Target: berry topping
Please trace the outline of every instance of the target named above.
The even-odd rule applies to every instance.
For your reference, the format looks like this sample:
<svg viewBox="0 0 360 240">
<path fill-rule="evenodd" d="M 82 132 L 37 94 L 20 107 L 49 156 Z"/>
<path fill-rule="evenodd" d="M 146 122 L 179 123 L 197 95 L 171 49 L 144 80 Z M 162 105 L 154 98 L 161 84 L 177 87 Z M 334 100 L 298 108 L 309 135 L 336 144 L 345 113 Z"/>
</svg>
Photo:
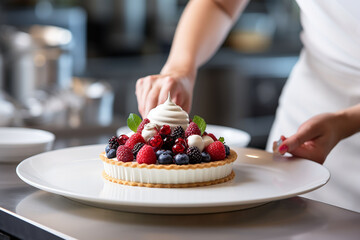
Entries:
<svg viewBox="0 0 360 240">
<path fill-rule="evenodd" d="M 226 155 L 227 157 L 230 153 L 230 147 L 228 145 L 224 144 Z"/>
<path fill-rule="evenodd" d="M 147 164 L 155 164 L 157 159 L 156 156 L 156 155 L 153 149 L 150 145 L 144 145 L 140 150 L 137 155 L 137 162 L 140 164 L 144 163 Z"/>
<path fill-rule="evenodd" d="M 201 135 L 201 132 L 198 126 L 195 122 L 191 122 L 187 128 L 185 132 L 185 137 L 188 137 L 192 135 Z"/>
<path fill-rule="evenodd" d="M 179 143 L 185 146 L 186 147 L 188 147 L 187 143 L 183 138 L 179 138 L 175 140 L 175 144 Z"/>
<path fill-rule="evenodd" d="M 118 147 L 119 146 L 118 139 L 116 136 L 114 136 L 110 138 L 109 141 L 109 148 L 114 149 L 116 150 Z"/>
<path fill-rule="evenodd" d="M 205 151 L 209 153 L 210 156 L 213 161 L 225 159 L 226 156 L 225 147 L 223 143 L 219 141 L 216 141 L 212 143 L 207 147 L 206 147 Z"/>
<path fill-rule="evenodd" d="M 140 150 L 145 144 L 146 143 L 139 142 L 135 144 L 132 150 L 132 151 L 135 159 L 137 156 L 137 155 Z"/>
<path fill-rule="evenodd" d="M 181 138 L 185 138 L 185 133 L 184 129 L 180 126 L 178 126 L 174 128 L 172 135 L 173 139 Z"/>
<path fill-rule="evenodd" d="M 217 141 L 218 140 L 215 136 L 214 134 L 210 133 L 209 133 L 206 135 L 210 137 L 214 140 L 212 141 Z"/>
<path fill-rule="evenodd" d="M 114 149 L 108 149 L 110 150 L 106 153 L 106 157 L 110 159 L 111 158 L 115 158 L 116 156 L 116 150 Z"/>
<path fill-rule="evenodd" d="M 159 149 L 161 148 L 163 144 L 163 140 L 161 136 L 159 135 L 154 135 L 156 136 L 151 137 L 148 142 L 151 146 L 156 148 Z"/>
<path fill-rule="evenodd" d="M 162 136 L 166 136 L 171 134 L 171 129 L 169 125 L 164 125 L 160 128 L 159 132 Z"/>
<path fill-rule="evenodd" d="M 111 148 L 110 148 L 108 144 L 105 149 L 105 152 L 108 153 Z"/>
<path fill-rule="evenodd" d="M 119 146 L 116 152 L 116 157 L 118 160 L 119 161 L 125 162 L 129 162 L 133 161 L 134 157 L 131 149 L 123 145 Z"/>
<path fill-rule="evenodd" d="M 145 118 L 145 120 L 144 118 L 140 124 L 137 129 L 137 133 L 141 133 L 144 128 L 145 124 L 150 123 L 150 120 L 147 118 Z"/>
<path fill-rule="evenodd" d="M 173 145 L 174 145 L 174 141 L 172 137 L 170 136 L 166 136 L 163 140 L 163 144 L 162 148 L 167 150 L 171 150 Z"/>
<path fill-rule="evenodd" d="M 162 149 L 158 150 L 157 149 L 156 154 L 157 159 L 161 154 L 165 153 L 166 150 Z"/>
<path fill-rule="evenodd" d="M 174 154 L 184 153 L 186 149 L 186 147 L 182 144 L 179 143 L 175 144 L 172 148 L 172 152 L 173 150 Z"/>
<path fill-rule="evenodd" d="M 136 143 L 140 142 L 145 143 L 145 141 L 141 134 L 139 133 L 135 133 L 126 141 L 125 146 L 131 149 L 131 151 L 134 147 Z"/>
<path fill-rule="evenodd" d="M 119 145 L 124 145 L 129 138 L 127 135 L 123 134 L 118 137 L 118 141 Z"/>
<path fill-rule="evenodd" d="M 192 164 L 196 164 L 201 162 L 202 160 L 202 156 L 200 150 L 196 147 L 193 146 L 193 147 L 188 148 L 186 152 L 189 158 L 189 163 Z"/>
<path fill-rule="evenodd" d="M 202 157 L 202 162 L 210 162 L 211 160 L 211 159 L 210 155 L 206 152 L 203 152 L 201 153 Z"/>
<path fill-rule="evenodd" d="M 165 153 L 160 154 L 158 158 L 158 163 L 161 164 L 171 164 L 173 163 L 173 159 L 172 155 L 167 152 L 163 152 Z"/>
<path fill-rule="evenodd" d="M 184 165 L 189 164 L 189 159 L 188 155 L 187 155 L 183 153 L 179 153 L 181 154 L 177 154 L 174 159 L 175 164 L 180 165 Z"/>
</svg>

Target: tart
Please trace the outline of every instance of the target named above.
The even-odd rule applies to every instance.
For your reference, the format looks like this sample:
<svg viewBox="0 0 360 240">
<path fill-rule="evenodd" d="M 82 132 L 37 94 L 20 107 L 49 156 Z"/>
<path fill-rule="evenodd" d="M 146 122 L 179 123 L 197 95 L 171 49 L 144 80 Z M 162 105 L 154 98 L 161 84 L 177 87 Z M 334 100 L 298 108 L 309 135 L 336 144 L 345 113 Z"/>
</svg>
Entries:
<svg viewBox="0 0 360 240">
<path fill-rule="evenodd" d="M 190 121 L 188 114 L 170 100 L 170 95 L 166 102 L 151 110 L 147 118 L 142 119 L 135 114 L 130 114 L 127 122 L 129 127 L 133 132 L 129 134 L 123 134 L 119 136 L 114 136 L 109 139 L 109 143 L 106 147 L 104 152 L 100 153 L 100 158 L 103 163 L 103 178 L 111 182 L 132 186 L 144 187 L 175 188 L 198 187 L 222 183 L 232 180 L 235 175 L 232 166 L 238 155 L 226 145 L 222 137 L 218 138 L 211 133 L 206 132 L 206 123 L 204 119 L 198 116 L 194 116 Z"/>
</svg>

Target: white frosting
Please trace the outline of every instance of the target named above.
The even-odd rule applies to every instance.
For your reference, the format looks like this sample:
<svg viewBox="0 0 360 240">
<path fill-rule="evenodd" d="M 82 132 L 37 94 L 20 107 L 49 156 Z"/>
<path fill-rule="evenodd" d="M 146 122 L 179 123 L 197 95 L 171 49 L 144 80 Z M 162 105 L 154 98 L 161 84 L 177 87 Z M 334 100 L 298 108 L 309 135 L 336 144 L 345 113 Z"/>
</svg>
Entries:
<svg viewBox="0 0 360 240">
<path fill-rule="evenodd" d="M 173 129 L 177 126 L 181 126 L 185 131 L 189 123 L 189 117 L 187 113 L 179 106 L 172 102 L 170 98 L 170 95 L 168 95 L 168 98 L 164 103 L 159 105 L 155 108 L 150 111 L 147 117 L 150 121 L 151 122 L 156 124 L 160 126 L 167 124 L 168 125 Z"/>
<path fill-rule="evenodd" d="M 187 138 L 187 142 L 189 147 L 195 146 L 195 147 L 199 148 L 200 152 L 202 152 L 204 148 L 204 143 L 202 137 L 199 135 L 192 135 Z"/>
<path fill-rule="evenodd" d="M 209 145 L 215 141 L 209 136 L 206 135 L 202 137 L 202 139 L 204 143 L 204 148 L 205 148 Z"/>
<path fill-rule="evenodd" d="M 141 133 L 142 137 L 144 138 L 146 142 L 152 137 L 157 134 L 157 130 L 156 130 L 158 126 L 154 123 L 150 123 L 152 122 L 146 124 L 145 123 L 144 128 Z"/>
<path fill-rule="evenodd" d="M 191 183 L 211 181 L 223 178 L 227 176 L 231 173 L 232 169 L 232 162 L 230 163 L 215 167 L 192 169 L 176 169 L 137 168 L 114 165 L 109 163 L 104 162 L 104 169 L 107 175 L 114 178 L 123 180 L 127 181 L 144 183 L 165 184 L 176 184 Z"/>
</svg>

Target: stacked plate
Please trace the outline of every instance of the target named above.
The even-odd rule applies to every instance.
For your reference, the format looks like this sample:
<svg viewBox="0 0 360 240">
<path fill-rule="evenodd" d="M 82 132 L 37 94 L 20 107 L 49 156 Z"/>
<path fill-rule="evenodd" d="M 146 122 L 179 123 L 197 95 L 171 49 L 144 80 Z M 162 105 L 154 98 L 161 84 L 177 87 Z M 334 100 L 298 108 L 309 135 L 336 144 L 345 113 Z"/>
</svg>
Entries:
<svg viewBox="0 0 360 240">
<path fill-rule="evenodd" d="M 35 129 L 25 128 L 5 127 L 0 129 L 0 163 L 16 163 L 21 161 L 33 155 L 43 152 L 51 150 L 53 143 L 55 139 L 55 135 L 49 132 L 41 130 Z"/>
</svg>

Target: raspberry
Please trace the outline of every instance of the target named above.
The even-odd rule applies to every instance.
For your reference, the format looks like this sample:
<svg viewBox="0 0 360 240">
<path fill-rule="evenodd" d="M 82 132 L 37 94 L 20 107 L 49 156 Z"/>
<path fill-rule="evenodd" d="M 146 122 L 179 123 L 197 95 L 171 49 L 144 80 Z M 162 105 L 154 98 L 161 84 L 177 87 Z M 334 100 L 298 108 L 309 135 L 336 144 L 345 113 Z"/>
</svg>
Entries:
<svg viewBox="0 0 360 240">
<path fill-rule="evenodd" d="M 201 135 L 201 132 L 197 124 L 193 122 L 191 122 L 187 128 L 185 132 L 185 137 L 189 137 L 191 135 Z"/>
<path fill-rule="evenodd" d="M 211 133 L 210 133 L 209 133 L 206 135 L 210 137 L 215 141 L 219 140 L 215 137 L 215 135 Z"/>
<path fill-rule="evenodd" d="M 159 132 L 162 136 L 166 136 L 171 134 L 171 129 L 169 125 L 164 125 L 160 128 Z"/>
<path fill-rule="evenodd" d="M 148 142 L 149 142 L 149 146 L 150 144 L 151 146 L 159 149 L 161 148 L 163 144 L 163 140 L 161 136 L 160 135 L 156 135 L 152 137 L 151 137 Z"/>
<path fill-rule="evenodd" d="M 114 136 L 110 138 L 109 141 L 109 145 L 110 149 L 115 149 L 115 151 L 118 147 L 119 146 L 118 139 L 116 136 Z"/>
<path fill-rule="evenodd" d="M 137 133 L 141 133 L 144 128 L 145 124 L 149 123 L 151 121 L 147 118 L 145 118 L 145 120 L 144 118 L 140 124 L 137 129 Z"/>
<path fill-rule="evenodd" d="M 185 152 L 186 148 L 185 146 L 179 143 L 175 144 L 172 148 L 172 152 L 173 150 L 174 154 L 183 153 Z"/>
<path fill-rule="evenodd" d="M 172 135 L 173 139 L 181 138 L 185 138 L 185 133 L 184 129 L 180 126 L 177 126 L 173 131 Z"/>
<path fill-rule="evenodd" d="M 127 135 L 123 134 L 118 137 L 118 141 L 119 145 L 124 145 L 129 138 Z"/>
<path fill-rule="evenodd" d="M 138 153 L 140 150 L 145 144 L 146 143 L 139 142 L 137 143 L 136 143 L 132 150 L 134 157 L 135 158 L 136 158 Z"/>
<path fill-rule="evenodd" d="M 144 163 L 147 164 L 155 164 L 157 159 L 156 156 L 156 155 L 153 149 L 150 145 L 144 145 L 140 150 L 137 155 L 137 162 L 140 164 Z"/>
<path fill-rule="evenodd" d="M 116 158 L 117 156 L 118 161 L 126 162 L 130 162 L 134 160 L 133 154 L 131 149 L 123 145 L 119 146 L 116 153 Z"/>
<path fill-rule="evenodd" d="M 225 159 L 226 155 L 225 148 L 223 143 L 219 141 L 215 141 L 209 145 L 205 150 L 210 156 L 213 161 Z"/>
<path fill-rule="evenodd" d="M 193 147 L 188 148 L 186 152 L 186 153 L 189 157 L 189 163 L 192 164 L 196 164 L 201 162 L 202 160 L 202 155 L 200 151 L 197 147 L 193 146 Z"/>
<path fill-rule="evenodd" d="M 145 141 L 141 134 L 140 133 L 136 133 L 134 134 L 126 141 L 125 146 L 130 148 L 132 150 L 134 147 L 136 143 L 140 142 L 145 143 Z"/>
</svg>

